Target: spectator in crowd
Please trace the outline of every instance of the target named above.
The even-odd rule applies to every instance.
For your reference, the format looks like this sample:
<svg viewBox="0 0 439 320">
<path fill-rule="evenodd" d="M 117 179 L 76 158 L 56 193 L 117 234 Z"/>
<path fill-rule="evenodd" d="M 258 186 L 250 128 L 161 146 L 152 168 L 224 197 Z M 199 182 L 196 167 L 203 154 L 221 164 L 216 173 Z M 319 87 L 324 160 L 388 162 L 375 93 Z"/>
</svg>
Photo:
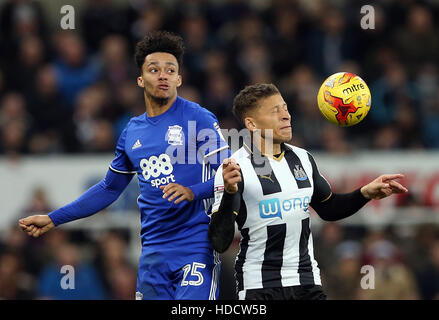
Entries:
<svg viewBox="0 0 439 320">
<path fill-rule="evenodd" d="M 423 117 L 422 126 L 423 127 L 422 134 L 423 139 L 426 147 L 431 148 L 437 149 L 439 146 L 439 89 L 436 88 L 436 90 L 434 98 L 429 105 L 427 111 L 423 113 Z"/>
<path fill-rule="evenodd" d="M 103 283 L 111 299 L 126 299 L 133 300 L 136 289 L 136 271 L 129 261 L 126 253 L 127 251 L 127 244 L 121 233 L 113 231 L 104 233 L 99 239 L 98 246 L 98 252 L 95 263 L 97 267 Z"/>
<path fill-rule="evenodd" d="M 0 299 L 30 299 L 32 295 L 31 287 L 29 281 L 29 275 L 24 273 L 22 267 L 22 259 L 18 253 L 8 252 L 4 252 L 0 254 Z"/>
<path fill-rule="evenodd" d="M 273 73 L 280 77 L 286 76 L 288 72 L 298 65 L 305 63 L 305 43 L 302 31 L 300 27 L 300 12 L 295 8 L 287 8 L 289 9 L 275 11 L 271 20 L 271 24 L 275 27 L 272 40 L 271 38 L 270 53 L 272 57 L 272 67 Z"/>
<path fill-rule="evenodd" d="M 45 45 L 41 39 L 41 38 L 35 35 L 29 35 L 22 38 L 18 45 L 19 46 L 16 61 L 13 63 L 4 64 L 8 74 L 8 86 L 10 90 L 21 91 L 26 95 L 30 95 L 35 85 L 35 80 L 37 72 L 40 66 L 46 62 L 46 52 Z M 24 74 L 26 77 L 26 81 L 23 81 Z"/>
<path fill-rule="evenodd" d="M 47 265 L 42 271 L 38 280 L 37 294 L 40 299 L 85 300 L 105 299 L 105 294 L 95 268 L 91 264 L 84 262 L 80 255 L 80 249 L 74 244 L 67 243 L 59 246 L 56 252 L 56 259 L 55 263 Z M 70 268 L 63 271 L 62 266 L 67 266 Z M 70 277 L 65 279 L 63 283 L 63 277 Z"/>
<path fill-rule="evenodd" d="M 330 267 L 336 254 L 336 249 L 338 245 L 342 242 L 344 234 L 343 233 L 343 229 L 338 223 L 334 222 L 330 222 L 323 224 L 317 235 L 316 240 L 314 244 L 315 248 L 315 255 L 322 273 L 324 275 L 330 272 Z"/>
<path fill-rule="evenodd" d="M 26 102 L 24 98 L 21 94 L 13 92 L 8 92 L 3 98 L 0 103 L 0 121 L 1 139 L 0 148 L 4 154 L 14 157 L 27 152 L 26 138 L 29 132 L 32 123 L 32 119 L 29 115 L 26 109 Z"/>
<path fill-rule="evenodd" d="M 336 246 L 335 255 L 331 257 L 337 261 L 331 263 L 331 267 L 326 275 L 325 280 L 329 289 L 327 292 L 328 296 L 328 299 L 335 300 L 349 300 L 357 298 L 357 293 L 360 289 L 361 273 L 360 274 L 361 266 L 362 245 L 359 242 L 351 240 L 347 240 L 342 242 Z"/>
<path fill-rule="evenodd" d="M 28 295 L 33 295 L 35 286 L 35 275 L 39 273 L 44 262 L 41 255 L 39 254 L 41 246 L 41 241 L 29 241 L 20 234 L 14 225 L 5 231 L 3 242 L 0 242 L 0 255 L 5 254 L 9 256 L 8 261 L 14 260 L 17 265 L 19 277 L 23 277 L 23 279 L 15 278 L 14 281 L 18 281 L 18 287 L 27 292 L 26 298 L 32 298 Z"/>
<path fill-rule="evenodd" d="M 49 37 L 49 31 L 46 24 L 47 19 L 44 14 L 43 6 L 41 2 L 33 0 L 23 0 L 21 1 L 9 0 L 2 3 L 0 10 L 0 56 L 2 56 L 10 61 L 14 61 L 20 45 L 19 44 L 24 38 L 32 36 L 38 37 L 40 39 L 44 39 Z"/>
<path fill-rule="evenodd" d="M 346 26 L 346 18 L 340 11 L 334 8 L 327 8 L 320 17 L 319 25 L 311 32 L 307 39 L 307 48 L 306 50 L 309 63 L 312 67 L 314 72 L 321 76 L 327 76 L 337 72 L 341 62 L 345 60 L 356 60 L 359 56 L 357 51 L 359 47 L 357 34 L 353 34 L 353 29 Z"/>
<path fill-rule="evenodd" d="M 374 285 L 373 289 L 359 290 L 358 295 L 358 299 L 377 300 L 410 300 L 419 299 L 418 285 L 414 274 L 401 260 L 400 253 L 395 245 L 390 241 L 386 239 L 372 238 L 366 247 L 364 261 L 367 265 L 371 265 L 374 267 L 372 280 Z"/>
<path fill-rule="evenodd" d="M 156 4 L 148 5 L 144 7 L 137 8 L 139 13 L 132 25 L 130 29 L 131 38 L 139 40 L 148 32 L 162 29 L 165 23 L 166 16 L 164 12 L 163 13 L 163 8 Z"/>
<path fill-rule="evenodd" d="M 116 115 L 114 123 L 114 128 L 115 132 L 114 141 L 119 137 L 124 128 L 128 122 L 130 118 L 140 115 L 144 112 L 141 93 L 135 83 L 127 80 L 122 83 L 115 89 L 117 93 L 116 95 L 117 99 Z"/>
<path fill-rule="evenodd" d="M 227 114 L 227 108 L 233 104 L 234 93 L 232 80 L 229 75 L 223 72 L 219 72 L 217 73 L 213 73 L 208 76 L 207 83 L 203 100 L 204 105 L 209 106 L 209 109 L 218 117 L 224 118 Z"/>
<path fill-rule="evenodd" d="M 437 237 L 430 246 L 429 256 L 429 260 L 428 264 L 419 272 L 417 276 L 418 278 L 421 297 L 423 299 L 430 300 L 432 299 L 439 300 L 439 240 Z"/>
<path fill-rule="evenodd" d="M 91 143 L 95 138 L 98 121 L 104 118 L 105 114 L 104 110 L 105 110 L 109 100 L 109 91 L 107 86 L 101 84 L 88 87 L 79 93 L 74 109 L 73 119 L 76 129 L 76 137 L 80 144 L 82 151 L 95 151 L 95 145 Z"/>
<path fill-rule="evenodd" d="M 421 64 L 432 61 L 437 61 L 439 58 L 439 44 L 437 40 L 438 34 L 434 26 L 432 14 L 429 9 L 421 5 L 413 5 L 407 12 L 405 25 L 402 29 L 395 31 L 395 36 L 393 37 L 395 44 L 395 48 L 401 53 L 402 61 L 406 67 L 409 73 L 414 74 Z"/>
<path fill-rule="evenodd" d="M 133 300 L 133 293 L 136 289 L 136 273 L 135 269 L 125 265 L 118 265 L 115 269 L 111 270 L 109 276 L 109 280 L 111 284 L 110 299 L 119 300 Z"/>
<path fill-rule="evenodd" d="M 74 134 L 74 130 L 71 111 L 63 106 L 61 95 L 58 89 L 55 70 L 52 65 L 48 64 L 39 68 L 37 72 L 31 97 L 28 99 L 29 103 L 29 112 L 34 120 L 32 128 L 32 136 L 29 142 L 29 149 L 30 153 L 51 153 L 70 152 L 74 151 L 77 144 Z"/>
<path fill-rule="evenodd" d="M 129 9 L 117 8 L 112 0 L 94 0 L 96 1 L 85 2 L 85 8 L 81 11 L 80 22 L 82 33 L 86 46 L 93 53 L 99 50 L 99 46 L 102 39 L 114 33 L 121 34 L 125 36 L 129 36 Z"/>
<path fill-rule="evenodd" d="M 52 210 L 52 208 L 47 197 L 46 191 L 45 191 L 43 187 L 36 187 L 33 191 L 30 201 L 26 208 L 25 208 L 23 213 L 26 214 L 30 215 L 35 214 L 39 214 L 43 212 L 47 212 Z"/>
<path fill-rule="evenodd" d="M 55 34 L 55 45 L 57 53 L 57 57 L 54 63 L 55 72 L 56 72 L 57 85 L 59 89 L 65 105 L 71 107 L 76 103 L 76 99 L 82 90 L 96 83 L 99 75 L 99 66 L 96 60 L 92 59 L 87 53 L 87 49 L 82 38 L 77 33 L 65 31 Z"/>
<path fill-rule="evenodd" d="M 129 56 L 127 39 L 120 35 L 110 34 L 101 41 L 101 48 L 100 53 L 102 54 L 101 59 L 100 80 L 106 82 L 109 87 L 111 93 L 115 91 L 120 86 L 125 82 L 132 79 L 137 75 L 135 67 L 130 61 Z"/>
</svg>

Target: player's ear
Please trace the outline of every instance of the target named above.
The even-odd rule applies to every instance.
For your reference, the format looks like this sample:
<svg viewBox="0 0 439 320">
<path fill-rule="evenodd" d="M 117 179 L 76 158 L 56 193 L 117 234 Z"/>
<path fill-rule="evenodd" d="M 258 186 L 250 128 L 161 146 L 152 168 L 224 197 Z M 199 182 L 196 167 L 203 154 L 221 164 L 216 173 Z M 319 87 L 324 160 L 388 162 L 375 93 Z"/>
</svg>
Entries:
<svg viewBox="0 0 439 320">
<path fill-rule="evenodd" d="M 257 128 L 253 118 L 251 117 L 245 117 L 244 120 L 244 124 L 247 129 L 252 132 Z"/>
<path fill-rule="evenodd" d="M 138 78 L 137 76 L 137 83 L 139 87 L 144 88 L 144 84 L 143 79 L 140 75 Z"/>
<path fill-rule="evenodd" d="M 182 76 L 180 73 L 178 76 L 177 87 L 180 87 L 182 83 Z"/>
</svg>

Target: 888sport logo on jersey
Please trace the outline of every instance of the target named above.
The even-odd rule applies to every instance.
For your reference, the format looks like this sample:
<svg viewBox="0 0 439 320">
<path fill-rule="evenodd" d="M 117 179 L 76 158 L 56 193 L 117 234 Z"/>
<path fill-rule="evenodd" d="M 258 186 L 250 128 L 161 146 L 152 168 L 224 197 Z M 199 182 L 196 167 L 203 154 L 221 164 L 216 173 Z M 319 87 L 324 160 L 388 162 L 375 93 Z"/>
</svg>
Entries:
<svg viewBox="0 0 439 320">
<path fill-rule="evenodd" d="M 140 160 L 140 169 L 141 167 L 143 177 L 147 181 L 151 179 L 151 186 L 159 188 L 159 186 L 168 184 L 175 181 L 174 175 L 172 174 L 173 170 L 173 166 L 171 162 L 171 158 L 166 154 L 161 154 L 158 156 L 152 156 L 148 158 L 149 159 L 144 158 Z M 160 177 L 161 175 L 165 175 L 165 177 Z"/>
</svg>

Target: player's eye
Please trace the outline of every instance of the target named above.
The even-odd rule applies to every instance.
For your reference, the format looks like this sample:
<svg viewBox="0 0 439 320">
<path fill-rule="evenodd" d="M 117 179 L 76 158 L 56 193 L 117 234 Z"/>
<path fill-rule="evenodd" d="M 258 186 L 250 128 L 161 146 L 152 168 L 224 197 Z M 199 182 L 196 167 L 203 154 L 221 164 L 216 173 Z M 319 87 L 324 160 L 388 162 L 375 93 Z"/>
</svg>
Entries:
<svg viewBox="0 0 439 320">
<path fill-rule="evenodd" d="M 175 70 L 173 69 L 168 69 L 168 73 L 173 74 L 171 73 L 175 73 Z"/>
</svg>

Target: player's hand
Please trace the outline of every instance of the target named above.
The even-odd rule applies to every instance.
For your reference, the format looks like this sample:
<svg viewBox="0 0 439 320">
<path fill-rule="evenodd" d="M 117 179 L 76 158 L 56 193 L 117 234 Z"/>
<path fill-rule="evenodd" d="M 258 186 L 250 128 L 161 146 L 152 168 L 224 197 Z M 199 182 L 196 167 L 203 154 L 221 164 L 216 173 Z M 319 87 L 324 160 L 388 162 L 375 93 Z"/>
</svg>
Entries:
<svg viewBox="0 0 439 320">
<path fill-rule="evenodd" d="M 48 215 L 32 215 L 34 216 L 29 216 L 18 221 L 19 227 L 30 236 L 32 236 L 36 238 L 42 235 L 48 231 L 55 227 L 53 222 Z"/>
<path fill-rule="evenodd" d="M 174 203 L 177 204 L 183 201 L 184 200 L 191 201 L 194 199 L 194 195 L 191 189 L 189 188 L 176 183 L 170 183 L 165 186 L 160 186 L 160 188 L 163 192 L 164 193 L 163 198 L 168 198 L 168 201 L 172 201 L 177 198 Z"/>
<path fill-rule="evenodd" d="M 399 183 L 394 180 L 405 177 L 401 174 L 386 174 L 380 176 L 368 184 L 361 188 L 361 192 L 365 198 L 378 200 L 389 196 L 393 194 L 405 193 L 409 190 Z"/>
<path fill-rule="evenodd" d="M 230 158 L 223 160 L 223 172 L 224 188 L 227 193 L 233 194 L 237 192 L 238 190 L 238 183 L 242 181 L 242 178 L 239 165 L 234 159 Z"/>
</svg>

